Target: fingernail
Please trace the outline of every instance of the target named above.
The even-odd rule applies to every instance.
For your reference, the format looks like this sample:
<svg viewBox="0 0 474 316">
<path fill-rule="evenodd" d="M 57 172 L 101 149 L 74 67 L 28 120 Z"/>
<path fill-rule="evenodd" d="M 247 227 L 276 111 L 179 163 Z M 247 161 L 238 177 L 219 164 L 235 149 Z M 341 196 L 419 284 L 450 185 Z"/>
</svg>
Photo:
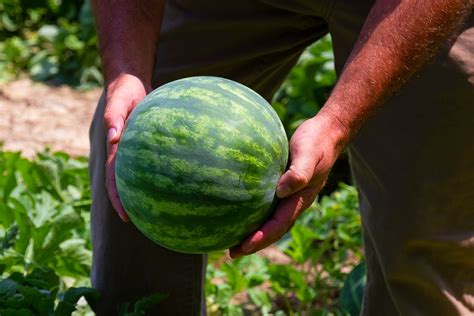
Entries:
<svg viewBox="0 0 474 316">
<path fill-rule="evenodd" d="M 278 187 L 276 191 L 278 197 L 283 198 L 289 195 L 291 191 L 291 189 L 288 185 L 284 184 L 279 186 Z"/>
<path fill-rule="evenodd" d="M 117 130 L 114 128 L 110 128 L 107 133 L 107 141 L 110 142 L 117 134 Z"/>
<path fill-rule="evenodd" d="M 129 222 L 129 220 L 128 216 L 124 214 L 121 212 L 117 212 L 119 216 L 123 222 Z"/>
</svg>

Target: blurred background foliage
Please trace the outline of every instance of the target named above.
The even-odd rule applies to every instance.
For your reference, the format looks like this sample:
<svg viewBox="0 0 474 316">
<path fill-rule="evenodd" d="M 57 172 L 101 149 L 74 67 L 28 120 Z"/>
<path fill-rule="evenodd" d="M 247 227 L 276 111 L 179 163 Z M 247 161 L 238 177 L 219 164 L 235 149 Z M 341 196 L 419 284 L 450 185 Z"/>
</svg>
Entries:
<svg viewBox="0 0 474 316">
<path fill-rule="evenodd" d="M 89 1 L 77 0 L 60 1 L 56 0 L 1 0 L 0 5 L 0 81 L 12 80 L 25 72 L 35 80 L 47 81 L 57 84 L 63 83 L 78 87 L 85 88 L 102 85 L 103 79 L 100 70 L 100 61 L 96 48 L 97 40 Z"/>
<path fill-rule="evenodd" d="M 89 217 L 90 193 L 87 171 L 87 158 L 73 158 L 64 153 L 41 152 L 32 160 L 23 159 L 19 153 L 5 152 L 0 149 L 0 315 L 91 315 L 99 294 L 90 289 L 89 275 L 91 260 L 90 221 Z M 233 261 L 225 261 L 222 253 L 210 254 L 206 286 L 209 315 L 358 315 L 365 281 L 365 267 L 363 263 L 361 235 L 356 190 L 352 187 L 347 155 L 343 154 L 334 167 L 328 183 L 313 206 L 301 217 L 291 231 L 273 248 L 285 258 L 284 262 L 254 255 Z M 2 0 L 0 4 L 0 82 L 14 80 L 25 75 L 52 85 L 67 84 L 79 89 L 98 87 L 103 84 L 97 47 L 97 43 L 90 3 L 83 0 Z M 336 79 L 334 69 L 331 38 L 326 37 L 307 48 L 273 99 L 272 105 L 279 115 L 289 136 L 306 119 L 316 114 L 329 95 Z M 130 302 L 119 307 L 119 315 L 144 315 L 147 307 L 164 299 L 166 293 L 159 293 L 134 302 Z"/>
</svg>

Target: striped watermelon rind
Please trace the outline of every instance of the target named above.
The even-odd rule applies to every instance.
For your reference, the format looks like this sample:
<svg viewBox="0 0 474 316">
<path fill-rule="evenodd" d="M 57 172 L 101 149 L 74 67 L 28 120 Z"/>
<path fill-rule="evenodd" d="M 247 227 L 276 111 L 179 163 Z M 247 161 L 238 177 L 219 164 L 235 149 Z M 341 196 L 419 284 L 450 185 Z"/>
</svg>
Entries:
<svg viewBox="0 0 474 316">
<path fill-rule="evenodd" d="M 276 201 L 275 191 L 278 180 L 286 167 L 288 155 L 288 143 L 284 129 L 277 115 L 265 99 L 252 90 L 234 81 L 217 77 L 192 77 L 174 81 L 157 88 L 142 100 L 130 115 L 124 132 L 119 143 L 116 161 L 116 181 L 120 199 L 132 222 L 149 238 L 162 246 L 176 251 L 188 253 L 205 253 L 229 248 L 239 243 L 249 234 L 260 226 L 270 214 Z"/>
</svg>

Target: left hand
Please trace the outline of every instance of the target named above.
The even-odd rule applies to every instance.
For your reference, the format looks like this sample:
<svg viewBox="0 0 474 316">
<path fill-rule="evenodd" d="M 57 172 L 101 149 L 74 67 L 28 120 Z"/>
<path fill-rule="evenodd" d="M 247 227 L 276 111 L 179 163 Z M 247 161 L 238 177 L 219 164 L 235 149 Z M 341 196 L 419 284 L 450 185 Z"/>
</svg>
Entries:
<svg viewBox="0 0 474 316">
<path fill-rule="evenodd" d="M 302 123 L 297 129 L 291 138 L 289 146 L 290 154 L 290 167 L 280 178 L 277 188 L 276 193 L 280 200 L 270 219 L 240 244 L 230 249 L 230 257 L 235 258 L 254 253 L 281 239 L 284 234 L 290 230 L 299 215 L 311 205 L 322 188 L 334 163 L 345 145 L 347 134 L 338 121 L 327 115 L 321 113 Z"/>
</svg>

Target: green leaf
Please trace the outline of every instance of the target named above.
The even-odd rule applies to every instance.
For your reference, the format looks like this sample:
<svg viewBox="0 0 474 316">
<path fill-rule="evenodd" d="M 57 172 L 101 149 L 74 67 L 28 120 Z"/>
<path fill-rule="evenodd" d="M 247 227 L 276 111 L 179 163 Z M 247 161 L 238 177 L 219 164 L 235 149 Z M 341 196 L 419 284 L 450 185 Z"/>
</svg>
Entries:
<svg viewBox="0 0 474 316">
<path fill-rule="evenodd" d="M 74 288 L 69 288 L 65 293 L 63 297 L 62 301 L 67 302 L 73 304 L 77 304 L 78 300 L 82 297 L 84 297 L 88 303 L 90 307 L 94 310 L 99 299 L 99 293 L 96 289 L 85 287 L 80 287 L 76 288 L 72 287 Z"/>
<path fill-rule="evenodd" d="M 278 284 L 281 289 L 289 290 L 293 290 L 297 288 L 306 288 L 307 286 L 303 273 L 299 271 L 295 268 L 293 266 L 280 264 L 274 264 L 269 267 L 269 272 L 271 276 L 271 280 Z"/>
<path fill-rule="evenodd" d="M 8 205 L 1 201 L 0 202 L 0 226 L 7 227 L 11 227 L 9 226 L 13 225 L 15 219 L 14 216 L 13 212 L 8 206 Z"/>
<path fill-rule="evenodd" d="M 168 294 L 160 293 L 155 293 L 141 298 L 135 303 L 134 310 L 135 313 L 143 313 L 143 315 L 153 307 L 154 307 L 168 297 Z"/>
<path fill-rule="evenodd" d="M 5 234 L 4 238 L 0 238 L 0 255 L 2 255 L 4 251 L 10 248 L 14 245 L 16 238 L 18 234 L 18 226 L 16 225 L 11 225 L 13 226 L 9 227 Z"/>
<path fill-rule="evenodd" d="M 1 309 L 0 307 L 0 315 L 5 316 L 33 316 L 34 314 L 29 310 L 25 308 L 15 309 L 11 308 Z"/>
<path fill-rule="evenodd" d="M 261 289 L 257 288 L 251 288 L 247 290 L 247 292 L 252 302 L 258 307 L 264 310 L 270 310 L 272 306 L 272 302 L 268 294 L 268 293 Z"/>
<path fill-rule="evenodd" d="M 55 56 L 46 56 L 46 57 L 33 64 L 32 65 L 29 70 L 30 75 L 34 80 L 43 81 L 50 78 L 59 73 L 59 69 L 58 60 Z"/>
<path fill-rule="evenodd" d="M 36 8 L 34 9 L 28 9 L 27 11 L 29 18 L 29 22 L 33 24 L 40 22 L 43 16 L 46 12 L 46 9 L 44 8 Z"/>
<path fill-rule="evenodd" d="M 46 40 L 50 42 L 54 42 L 59 33 L 59 29 L 57 25 L 44 24 L 46 25 L 42 25 L 40 29 L 38 30 L 38 34 L 41 38 Z"/>
<path fill-rule="evenodd" d="M 60 7 L 61 1 L 59 0 L 46 0 L 46 2 L 48 6 L 49 9 L 54 12 L 58 12 L 58 11 Z"/>
<path fill-rule="evenodd" d="M 168 297 L 168 294 L 158 293 L 154 293 L 143 297 L 137 300 L 133 303 L 129 302 L 120 303 L 118 307 L 118 315 L 123 316 L 141 316 L 148 315 L 151 309 L 162 301 Z M 134 310 L 130 311 L 131 307 Z"/>
<path fill-rule="evenodd" d="M 62 164 L 49 157 L 41 153 L 37 155 L 40 159 L 36 161 L 36 166 L 37 166 L 36 170 L 44 186 L 47 188 L 49 187 L 53 189 L 53 192 L 57 194 L 60 199 L 65 200 L 62 194 L 60 179 L 60 171 L 62 167 Z"/>
<path fill-rule="evenodd" d="M 15 188 L 14 193 L 8 200 L 9 206 L 11 208 L 14 215 L 16 224 L 19 228 L 19 234 L 15 244 L 15 249 L 19 254 L 24 254 L 30 242 L 30 237 L 31 239 L 33 225 L 30 220 L 26 211 L 32 208 L 32 201 L 28 196 L 21 193 L 22 188 L 19 186 Z"/>
<path fill-rule="evenodd" d="M 18 37 L 14 36 L 14 37 L 7 38 L 4 42 L 3 53 L 8 61 L 18 63 L 22 65 L 26 64 L 26 60 L 29 56 L 29 52 L 28 47 L 25 41 Z"/>
<path fill-rule="evenodd" d="M 84 48 L 84 42 L 81 41 L 77 36 L 73 34 L 68 34 L 70 35 L 67 35 L 64 41 L 65 45 L 68 49 L 75 50 L 80 50 Z"/>
<path fill-rule="evenodd" d="M 54 311 L 53 316 L 71 316 L 71 315 L 76 309 L 76 305 L 72 303 L 63 301 L 60 301 Z"/>
<path fill-rule="evenodd" d="M 39 263 L 49 261 L 51 256 L 53 256 L 60 251 L 59 245 L 65 240 L 71 238 L 73 229 L 83 224 L 82 219 L 78 214 L 69 208 L 62 209 L 58 215 L 50 220 L 47 225 L 43 225 L 35 234 L 34 253 L 34 259 Z"/>
<path fill-rule="evenodd" d="M 21 273 L 16 271 L 16 272 L 11 273 L 8 279 L 10 279 L 20 284 L 25 283 L 25 276 Z"/>
<path fill-rule="evenodd" d="M 3 187 L 3 190 L 1 190 L 3 201 L 6 202 L 8 197 L 12 191 L 17 185 L 16 176 L 16 171 L 20 161 L 21 161 L 20 153 L 4 153 L 2 158 L 0 161 L 1 165 L 0 171 L 2 171 L 2 176 L 0 179 L 0 187 Z"/>
<path fill-rule="evenodd" d="M 56 271 L 62 275 L 77 277 L 88 277 L 90 270 L 90 265 L 92 261 L 92 253 L 91 249 L 87 249 L 90 247 L 84 239 L 76 238 L 72 238 L 64 241 L 59 245 L 60 249 L 56 258 L 57 260 L 57 269 Z"/>
<path fill-rule="evenodd" d="M 248 286 L 248 281 L 245 277 L 241 270 L 236 264 L 231 264 L 227 263 L 223 265 L 222 265 L 221 269 L 226 275 L 227 280 L 227 284 L 229 285 L 232 290 L 233 294 L 240 292 Z"/>
<path fill-rule="evenodd" d="M 14 32 L 18 30 L 18 26 L 15 23 L 8 15 L 5 11 L 1 16 L 1 21 L 2 23 L 5 28 L 6 29 L 11 32 Z"/>
<path fill-rule="evenodd" d="M 39 228 L 52 220 L 51 216 L 57 212 L 55 209 L 59 204 L 57 200 L 53 198 L 53 197 L 49 192 L 45 191 L 41 191 L 40 193 L 32 195 L 35 203 L 34 211 L 30 213 L 30 217 L 35 227 Z"/>
<path fill-rule="evenodd" d="M 65 315 L 64 313 L 70 310 L 72 311 L 76 309 L 75 307 L 80 298 L 83 296 L 93 311 L 95 309 L 99 300 L 99 293 L 96 289 L 85 287 L 72 287 L 67 290 L 64 294 L 62 299 L 55 312 L 55 315 Z"/>
<path fill-rule="evenodd" d="M 59 285 L 59 278 L 53 270 L 49 269 L 43 269 L 35 268 L 27 277 L 27 283 L 38 288 L 44 289 L 50 291 L 57 289 Z"/>
<path fill-rule="evenodd" d="M 94 25 L 94 18 L 93 18 L 91 2 L 90 0 L 85 0 L 87 1 L 84 1 L 79 14 L 79 20 L 82 26 L 89 26 L 93 27 Z"/>
<path fill-rule="evenodd" d="M 54 296 L 51 296 L 49 292 L 34 287 L 28 286 L 23 286 L 18 287 L 19 292 L 23 295 L 24 299 L 23 304 L 28 307 L 38 315 L 49 315 L 53 309 L 54 305 Z"/>
<path fill-rule="evenodd" d="M 227 284 L 219 284 L 217 285 L 216 286 L 216 302 L 219 306 L 224 307 L 228 306 L 229 303 L 233 295 L 233 291 L 231 287 Z"/>
<path fill-rule="evenodd" d="M 366 268 L 365 263 L 361 263 L 352 269 L 353 270 L 348 274 L 340 295 L 339 302 L 341 308 L 344 312 L 348 313 L 352 316 L 356 316 L 360 315 L 362 305 L 363 295 L 364 290 L 366 283 Z"/>
<path fill-rule="evenodd" d="M 286 246 L 288 247 L 285 251 L 296 263 L 302 264 L 312 256 L 314 251 L 314 247 L 313 242 L 317 239 L 318 235 L 308 227 L 304 225 L 298 223 L 293 226 L 290 232 L 292 239 L 290 243 Z"/>
<path fill-rule="evenodd" d="M 16 292 L 18 284 L 17 282 L 9 278 L 8 278 L 0 281 L 0 297 L 9 297 L 13 296 Z"/>
</svg>

